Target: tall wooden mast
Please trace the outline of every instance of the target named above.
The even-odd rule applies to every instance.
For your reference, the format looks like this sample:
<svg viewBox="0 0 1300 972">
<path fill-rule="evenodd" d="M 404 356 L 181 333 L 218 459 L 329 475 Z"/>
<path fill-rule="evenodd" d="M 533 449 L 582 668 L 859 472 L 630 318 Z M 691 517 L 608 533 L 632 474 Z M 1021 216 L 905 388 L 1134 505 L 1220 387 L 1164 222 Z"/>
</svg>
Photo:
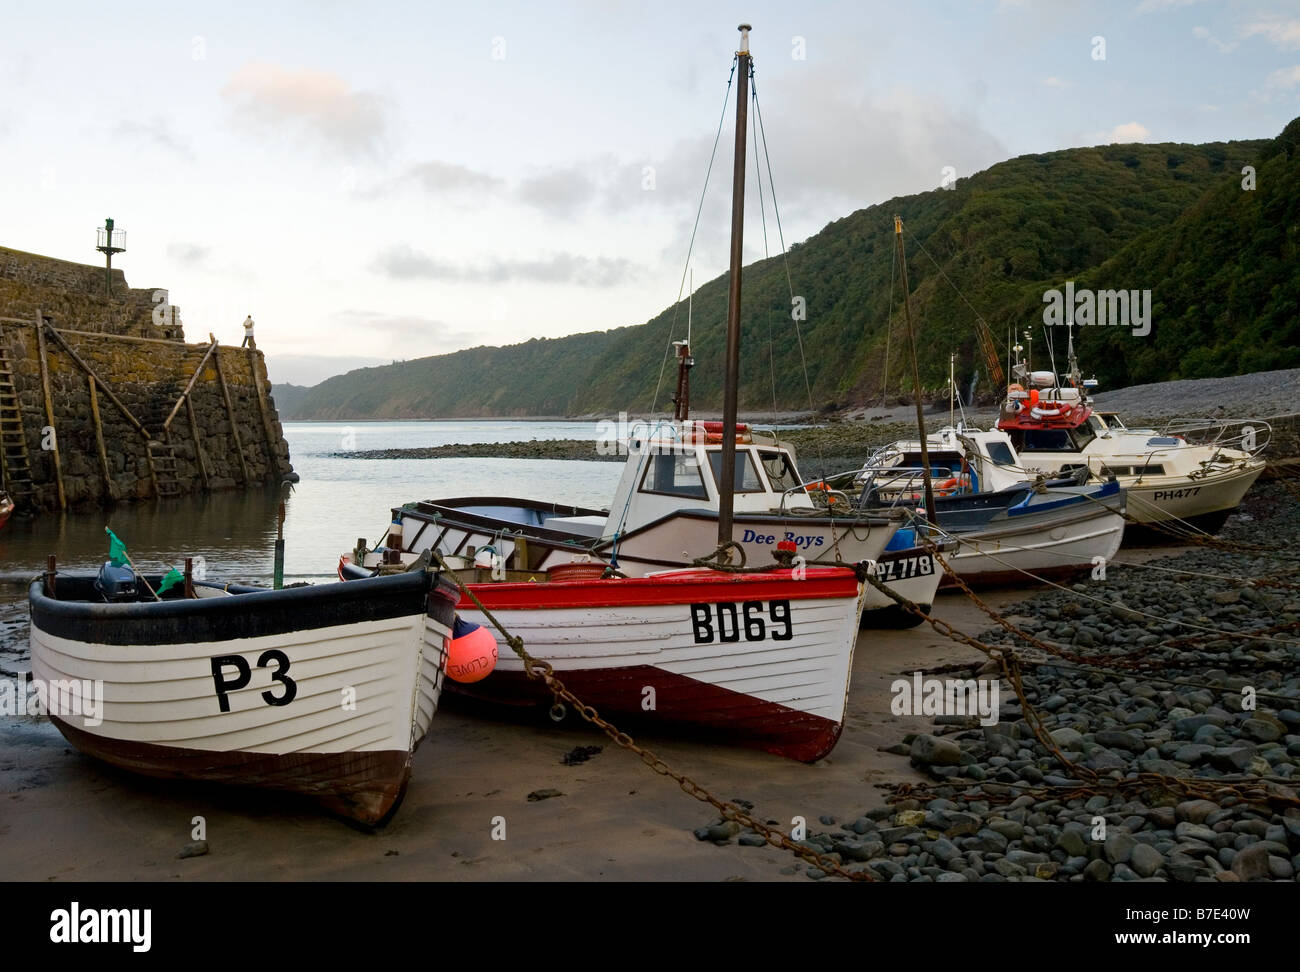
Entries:
<svg viewBox="0 0 1300 972">
<path fill-rule="evenodd" d="M 734 484 L 736 464 L 735 437 L 739 372 L 740 316 L 746 159 L 748 80 L 751 63 L 749 48 L 749 24 L 741 24 L 738 28 L 741 34 L 740 48 L 737 52 L 739 81 L 737 92 L 733 185 L 731 245 L 726 358 L 725 362 L 721 468 L 718 484 L 720 501 L 718 528 L 719 546 L 733 541 Z"/>
</svg>

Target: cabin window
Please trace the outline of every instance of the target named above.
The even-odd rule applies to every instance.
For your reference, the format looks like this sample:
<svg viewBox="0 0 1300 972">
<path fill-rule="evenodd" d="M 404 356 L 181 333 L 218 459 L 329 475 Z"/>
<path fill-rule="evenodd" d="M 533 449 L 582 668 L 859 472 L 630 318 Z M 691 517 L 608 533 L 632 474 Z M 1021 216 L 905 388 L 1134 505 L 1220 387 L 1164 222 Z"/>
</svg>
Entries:
<svg viewBox="0 0 1300 972">
<path fill-rule="evenodd" d="M 763 492 L 764 488 L 752 461 L 750 450 L 737 449 L 735 456 L 734 493 Z M 721 485 L 721 476 L 722 456 L 720 451 L 710 452 L 710 459 L 713 469 L 715 481 Z"/>
<path fill-rule="evenodd" d="M 763 451 L 759 453 L 761 462 L 773 490 L 782 493 L 799 485 L 799 478 L 786 453 Z"/>
<path fill-rule="evenodd" d="M 1024 434 L 1024 442 L 1020 447 L 1021 451 L 1075 451 L 1067 429 L 1025 429 Z"/>
<path fill-rule="evenodd" d="M 1088 419 L 1089 424 L 1097 434 L 1104 434 L 1110 430 L 1102 417 L 1094 413 Z"/>
<path fill-rule="evenodd" d="M 931 477 L 942 476 L 946 478 L 957 475 L 963 466 L 963 458 L 960 454 L 935 450 L 929 450 L 929 456 Z M 924 465 L 920 451 L 904 453 L 898 465 L 899 470 L 922 470 Z"/>
<path fill-rule="evenodd" d="M 641 492 L 700 498 L 708 498 L 695 454 L 657 454 L 649 457 L 649 462 L 640 487 Z"/>
<path fill-rule="evenodd" d="M 1096 432 L 1087 426 L 1080 426 L 1070 431 L 1070 436 L 1073 443 L 1073 449 L 1076 451 L 1081 451 L 1085 449 L 1087 445 L 1097 437 Z"/>
<path fill-rule="evenodd" d="M 1135 473 L 1139 475 L 1165 475 L 1165 468 L 1163 464 L 1149 464 L 1147 465 L 1134 467 Z"/>
<path fill-rule="evenodd" d="M 991 441 L 986 444 L 988 456 L 995 464 L 1004 465 L 1015 465 L 1015 460 L 1010 447 L 1007 443 L 999 441 Z"/>
</svg>

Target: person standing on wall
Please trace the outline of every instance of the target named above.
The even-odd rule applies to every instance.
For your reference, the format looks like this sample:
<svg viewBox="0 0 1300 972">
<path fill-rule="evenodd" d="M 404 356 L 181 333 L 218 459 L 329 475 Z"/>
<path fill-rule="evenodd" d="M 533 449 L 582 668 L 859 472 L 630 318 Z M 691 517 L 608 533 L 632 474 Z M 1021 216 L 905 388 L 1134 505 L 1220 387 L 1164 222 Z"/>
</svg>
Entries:
<svg viewBox="0 0 1300 972">
<path fill-rule="evenodd" d="M 243 323 L 244 337 L 240 347 L 247 347 L 251 349 L 255 349 L 254 334 L 254 323 L 250 313 Z"/>
</svg>

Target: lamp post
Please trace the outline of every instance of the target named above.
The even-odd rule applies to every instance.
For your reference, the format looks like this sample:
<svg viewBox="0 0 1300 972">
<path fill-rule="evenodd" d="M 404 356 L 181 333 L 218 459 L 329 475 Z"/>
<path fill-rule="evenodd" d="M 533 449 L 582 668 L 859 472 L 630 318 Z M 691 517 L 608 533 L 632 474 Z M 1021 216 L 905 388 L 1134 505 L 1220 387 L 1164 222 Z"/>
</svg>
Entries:
<svg viewBox="0 0 1300 972">
<path fill-rule="evenodd" d="M 105 254 L 106 258 L 106 294 L 110 299 L 112 295 L 111 282 L 111 264 L 113 254 L 125 252 L 126 232 L 122 230 L 114 228 L 114 219 L 106 218 L 104 227 L 97 228 L 97 250 Z"/>
</svg>

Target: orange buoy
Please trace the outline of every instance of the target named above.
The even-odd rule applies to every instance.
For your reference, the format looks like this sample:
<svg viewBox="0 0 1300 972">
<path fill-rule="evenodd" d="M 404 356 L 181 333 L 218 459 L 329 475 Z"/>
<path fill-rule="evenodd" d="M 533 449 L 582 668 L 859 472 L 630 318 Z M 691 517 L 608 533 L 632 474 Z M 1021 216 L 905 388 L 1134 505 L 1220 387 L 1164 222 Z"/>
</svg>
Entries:
<svg viewBox="0 0 1300 972">
<path fill-rule="evenodd" d="M 449 678 L 462 683 L 472 683 L 481 680 L 494 670 L 498 656 L 497 642 L 491 632 L 482 626 L 464 621 L 458 617 L 455 621 L 453 636 L 448 642 L 445 670 Z"/>
<path fill-rule="evenodd" d="M 1037 405 L 1040 398 L 1040 394 L 1038 388 L 1031 388 L 1028 393 L 1028 403 L 1031 408 Z"/>
</svg>

